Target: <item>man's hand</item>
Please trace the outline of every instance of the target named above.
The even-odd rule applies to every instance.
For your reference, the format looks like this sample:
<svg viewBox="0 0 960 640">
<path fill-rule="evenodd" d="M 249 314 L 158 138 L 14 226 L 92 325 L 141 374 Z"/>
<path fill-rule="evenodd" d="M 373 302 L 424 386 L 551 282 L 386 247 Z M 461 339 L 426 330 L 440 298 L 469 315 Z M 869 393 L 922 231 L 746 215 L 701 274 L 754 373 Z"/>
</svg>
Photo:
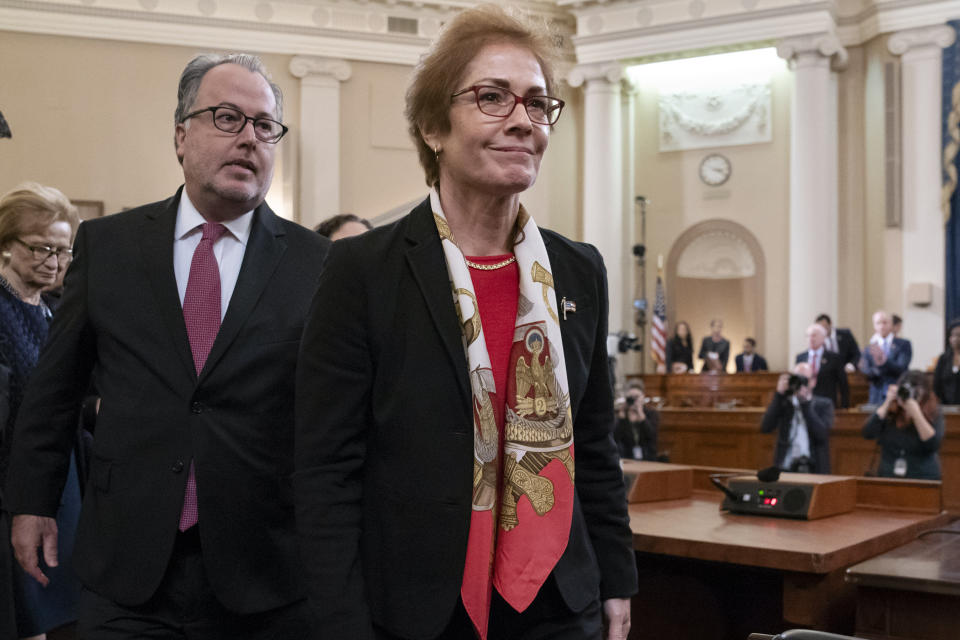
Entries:
<svg viewBox="0 0 960 640">
<path fill-rule="evenodd" d="M 631 611 L 631 603 L 629 599 L 613 598 L 603 601 L 603 609 L 604 619 L 607 629 L 606 640 L 626 640 L 630 629 L 631 623 L 630 615 Z"/>
<path fill-rule="evenodd" d="M 886 361 L 886 356 L 883 350 L 879 345 L 875 344 L 870 344 L 868 348 L 869 348 L 875 364 L 878 366 L 882 366 Z"/>
<path fill-rule="evenodd" d="M 44 562 L 50 567 L 58 566 L 57 551 L 57 545 L 58 533 L 55 518 L 32 515 L 14 515 L 11 530 L 11 541 L 15 556 L 24 571 L 44 586 L 49 585 L 49 578 L 39 569 L 37 549 L 42 546 Z"/>
</svg>

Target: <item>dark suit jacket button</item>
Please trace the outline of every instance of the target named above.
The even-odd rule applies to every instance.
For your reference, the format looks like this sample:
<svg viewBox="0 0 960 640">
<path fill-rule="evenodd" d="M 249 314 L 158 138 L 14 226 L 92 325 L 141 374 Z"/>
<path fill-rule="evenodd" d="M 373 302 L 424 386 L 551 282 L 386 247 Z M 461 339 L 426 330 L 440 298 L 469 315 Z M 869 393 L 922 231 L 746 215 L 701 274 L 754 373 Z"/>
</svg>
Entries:
<svg viewBox="0 0 960 640">
<path fill-rule="evenodd" d="M 183 470 L 184 466 L 184 465 L 183 461 L 177 460 L 173 465 L 171 469 L 172 473 L 179 473 Z"/>
<path fill-rule="evenodd" d="M 191 412 L 195 414 L 201 414 L 204 408 L 202 403 L 194 401 L 191 405 Z"/>
</svg>

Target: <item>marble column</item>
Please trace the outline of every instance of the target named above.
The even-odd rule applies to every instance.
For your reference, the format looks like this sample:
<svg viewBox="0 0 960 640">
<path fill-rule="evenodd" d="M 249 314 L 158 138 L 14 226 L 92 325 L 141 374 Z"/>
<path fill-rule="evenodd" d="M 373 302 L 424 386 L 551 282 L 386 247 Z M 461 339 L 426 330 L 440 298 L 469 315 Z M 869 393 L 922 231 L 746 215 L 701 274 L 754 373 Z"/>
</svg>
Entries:
<svg viewBox="0 0 960 640">
<path fill-rule="evenodd" d="M 624 230 L 623 151 L 621 109 L 621 80 L 624 72 L 619 64 L 578 65 L 568 74 L 568 82 L 573 88 L 584 86 L 584 123 L 583 240 L 596 246 L 602 255 L 607 269 L 609 300 L 609 331 L 635 330 L 629 314 L 630 293 L 625 287 L 629 280 L 623 270 L 626 240 Z"/>
<path fill-rule="evenodd" d="M 837 79 L 832 67 L 841 69 L 846 60 L 846 51 L 832 33 L 785 39 L 778 44 L 777 54 L 788 61 L 795 76 L 791 106 L 791 142 L 790 169 L 788 342 L 790 357 L 806 347 L 805 330 L 820 312 L 836 317 L 838 294 L 838 111 Z"/>
<path fill-rule="evenodd" d="M 942 49 L 954 43 L 955 31 L 946 24 L 897 32 L 888 39 L 887 45 L 890 52 L 901 57 L 902 151 L 902 226 L 901 230 L 903 298 L 902 309 L 905 336 L 912 340 L 913 356 L 911 368 L 926 369 L 944 349 L 945 277 L 945 220 L 941 209 L 940 194 L 942 180 L 941 145 Z"/>
<path fill-rule="evenodd" d="M 352 68 L 348 62 L 338 59 L 298 55 L 293 58 L 289 67 L 291 73 L 300 80 L 299 167 L 299 222 L 305 226 L 312 227 L 328 217 L 341 213 L 340 206 L 340 84 L 352 76 Z"/>
</svg>

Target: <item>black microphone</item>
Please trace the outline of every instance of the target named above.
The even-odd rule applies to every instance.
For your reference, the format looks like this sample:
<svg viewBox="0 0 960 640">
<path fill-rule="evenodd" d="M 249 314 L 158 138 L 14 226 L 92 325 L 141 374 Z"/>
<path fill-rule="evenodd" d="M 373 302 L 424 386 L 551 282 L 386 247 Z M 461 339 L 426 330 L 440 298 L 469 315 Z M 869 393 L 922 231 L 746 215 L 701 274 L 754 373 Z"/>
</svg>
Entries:
<svg viewBox="0 0 960 640">
<path fill-rule="evenodd" d="M 782 470 L 776 466 L 771 466 L 757 472 L 757 478 L 762 482 L 768 483 L 771 482 L 776 482 L 779 478 Z"/>
<path fill-rule="evenodd" d="M 717 475 L 710 475 L 709 477 L 710 481 L 726 495 L 729 499 L 735 503 L 741 502 L 742 497 L 734 492 L 721 482 L 722 478 L 732 477 L 728 474 L 726 475 L 721 474 Z"/>
</svg>

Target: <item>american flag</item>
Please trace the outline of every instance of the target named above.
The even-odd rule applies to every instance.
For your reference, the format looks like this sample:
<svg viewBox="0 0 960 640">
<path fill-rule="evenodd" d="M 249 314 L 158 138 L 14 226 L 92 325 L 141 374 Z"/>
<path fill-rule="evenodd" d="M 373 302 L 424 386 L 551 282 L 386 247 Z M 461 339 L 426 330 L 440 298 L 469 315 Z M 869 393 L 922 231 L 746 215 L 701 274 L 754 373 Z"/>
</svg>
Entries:
<svg viewBox="0 0 960 640">
<path fill-rule="evenodd" d="M 665 348 L 667 337 L 667 330 L 665 298 L 662 277 L 658 275 L 656 283 L 656 295 L 652 318 L 651 335 L 651 345 L 652 355 L 658 364 L 665 364 Z"/>
</svg>

